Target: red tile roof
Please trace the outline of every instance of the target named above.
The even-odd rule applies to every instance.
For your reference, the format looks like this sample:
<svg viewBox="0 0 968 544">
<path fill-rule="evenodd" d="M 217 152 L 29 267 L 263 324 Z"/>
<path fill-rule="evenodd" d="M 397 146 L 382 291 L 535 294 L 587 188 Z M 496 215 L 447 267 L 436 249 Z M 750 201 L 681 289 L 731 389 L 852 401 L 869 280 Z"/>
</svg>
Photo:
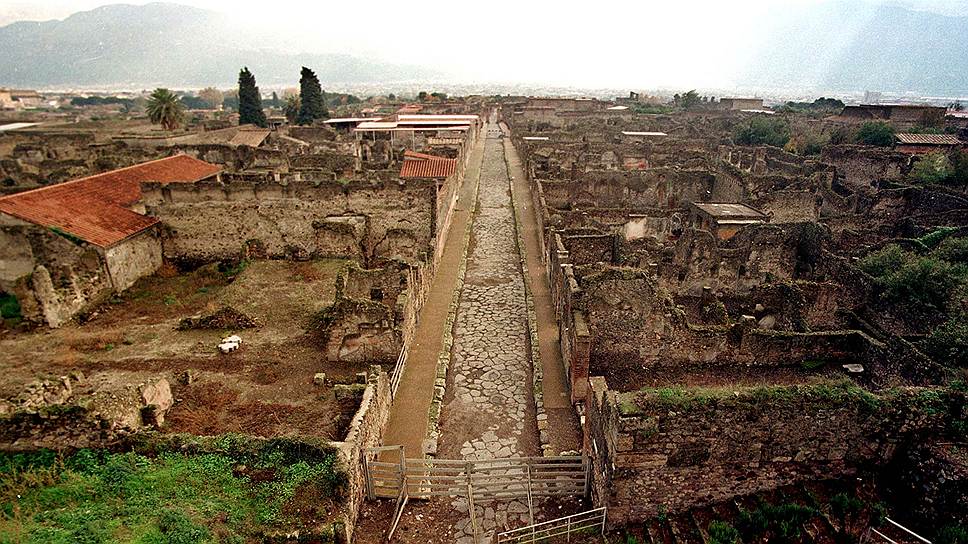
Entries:
<svg viewBox="0 0 968 544">
<path fill-rule="evenodd" d="M 101 247 L 109 247 L 157 223 L 157 219 L 139 214 L 126 208 L 141 199 L 140 182 L 154 181 L 164 183 L 201 181 L 218 173 L 221 167 L 184 155 L 165 158 L 0 198 L 0 212 L 46 227 L 56 228 Z"/>
<path fill-rule="evenodd" d="M 414 152 L 409 150 L 405 152 L 403 164 L 400 173 L 400 178 L 446 178 L 453 174 L 456 170 L 457 164 L 457 159 L 452 159 Z"/>
</svg>

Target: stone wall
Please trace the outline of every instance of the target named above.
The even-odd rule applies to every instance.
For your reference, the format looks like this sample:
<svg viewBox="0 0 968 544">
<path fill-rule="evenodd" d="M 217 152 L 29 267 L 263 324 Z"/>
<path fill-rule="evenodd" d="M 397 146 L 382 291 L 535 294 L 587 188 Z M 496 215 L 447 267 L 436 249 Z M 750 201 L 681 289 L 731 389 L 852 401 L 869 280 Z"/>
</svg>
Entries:
<svg viewBox="0 0 968 544">
<path fill-rule="evenodd" d="M 161 243 L 154 229 L 150 229 L 121 242 L 104 251 L 105 260 L 114 290 L 119 291 L 125 290 L 142 277 L 153 274 L 162 264 Z"/>
<path fill-rule="evenodd" d="M 143 184 L 144 201 L 147 213 L 160 219 L 165 225 L 163 244 L 165 259 L 207 261 L 236 258 L 244 242 L 259 241 L 268 257 L 308 258 L 318 256 L 332 256 L 332 248 L 359 247 L 358 252 L 344 257 L 357 258 L 364 263 L 398 259 L 411 263 L 427 262 L 435 250 L 437 190 L 433 180 L 393 180 L 373 181 L 356 180 L 343 183 L 333 181 L 269 183 L 245 182 L 226 184 L 215 182 L 201 182 L 194 184 Z"/>
<path fill-rule="evenodd" d="M 902 178 L 911 168 L 911 156 L 886 149 L 873 147 L 852 145 L 830 145 L 823 148 L 821 158 L 823 162 L 836 167 L 838 176 L 842 178 L 848 187 L 858 190 L 870 190 L 873 183 L 882 180 L 894 180 Z"/>
<path fill-rule="evenodd" d="M 58 327 L 79 313 L 101 302 L 113 292 L 119 292 L 129 287 L 140 278 L 153 273 L 161 264 L 161 247 L 155 231 L 150 229 L 106 249 L 89 244 L 79 239 L 59 234 L 53 231 L 0 214 L 0 290 L 16 295 L 21 307 L 23 317 L 29 321 Z"/>
<path fill-rule="evenodd" d="M 338 450 L 342 464 L 348 474 L 348 492 L 344 506 L 347 516 L 345 522 L 347 542 L 352 542 L 352 538 L 361 507 L 365 498 L 366 488 L 365 463 L 367 459 L 374 460 L 377 455 L 367 450 L 381 445 L 388 421 L 392 402 L 389 379 L 386 373 L 377 368 L 371 369 L 367 386 L 364 391 L 360 407 L 351 422 L 346 436 L 342 442 L 334 443 Z"/>
<path fill-rule="evenodd" d="M 900 445 L 930 438 L 946 428 L 945 419 L 964 410 L 965 394 L 952 392 L 936 397 L 909 390 L 878 397 L 847 384 L 694 391 L 671 390 L 619 395 L 608 390 L 601 380 L 594 380 L 586 401 L 586 450 L 593 454 L 593 499 L 597 506 L 608 506 L 610 523 L 619 524 L 644 522 L 664 511 L 675 512 L 805 481 L 847 477 L 864 468 L 883 467 L 893 459 Z"/>
</svg>

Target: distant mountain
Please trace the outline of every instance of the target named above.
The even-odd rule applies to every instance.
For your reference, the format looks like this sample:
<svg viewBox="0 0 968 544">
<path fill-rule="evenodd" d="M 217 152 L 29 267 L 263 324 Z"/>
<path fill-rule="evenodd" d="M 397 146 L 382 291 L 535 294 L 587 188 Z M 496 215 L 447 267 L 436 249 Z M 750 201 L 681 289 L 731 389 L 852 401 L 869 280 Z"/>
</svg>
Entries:
<svg viewBox="0 0 968 544">
<path fill-rule="evenodd" d="M 756 49 L 755 58 L 738 78 L 739 85 L 757 88 L 811 88 L 836 91 L 874 90 L 944 95 L 968 95 L 968 17 L 957 17 L 890 6 L 845 1 L 788 8 L 781 19 L 768 20 L 764 39 Z"/>
<path fill-rule="evenodd" d="M 60 21 L 16 22 L 0 28 L 0 86 L 156 86 L 185 87 L 235 84 L 240 68 L 247 65 L 256 76 L 260 86 L 291 85 L 298 81 L 300 66 L 313 67 L 325 87 L 327 82 L 343 83 L 388 82 L 435 78 L 441 75 L 426 68 L 376 62 L 348 55 L 328 54 L 290 54 L 265 48 L 248 34 L 230 25 L 225 17 L 215 12 L 177 4 L 154 3 L 141 6 L 118 4 L 76 13 Z"/>
</svg>

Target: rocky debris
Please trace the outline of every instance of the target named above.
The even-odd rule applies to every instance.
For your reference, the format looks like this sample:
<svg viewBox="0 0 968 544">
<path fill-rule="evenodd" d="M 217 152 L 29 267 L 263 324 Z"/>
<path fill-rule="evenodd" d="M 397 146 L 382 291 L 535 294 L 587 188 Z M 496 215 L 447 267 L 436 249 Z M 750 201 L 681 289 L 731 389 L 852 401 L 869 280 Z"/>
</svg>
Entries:
<svg viewBox="0 0 968 544">
<path fill-rule="evenodd" d="M 223 339 L 218 345 L 218 349 L 219 349 L 221 353 L 226 354 L 237 350 L 240 348 L 242 341 L 241 337 L 236 335 L 232 335 Z"/>
<path fill-rule="evenodd" d="M 0 402 L 0 415 L 17 411 L 35 412 L 49 406 L 66 404 L 74 393 L 75 386 L 85 378 L 81 371 L 74 371 L 66 376 L 61 376 L 57 379 L 38 380 L 26 384 L 22 393 L 12 400 Z"/>
<path fill-rule="evenodd" d="M 144 383 L 139 386 L 139 390 L 143 404 L 142 412 L 142 419 L 144 424 L 159 427 L 163 424 L 165 413 L 173 406 L 173 399 L 169 382 L 165 379 L 161 379 L 156 381 Z"/>
<path fill-rule="evenodd" d="M 313 381 L 314 385 L 321 386 L 325 384 L 326 378 L 326 373 L 316 373 L 314 376 Z"/>
<path fill-rule="evenodd" d="M 255 321 L 238 310 L 230 306 L 224 306 L 213 313 L 205 316 L 193 316 L 181 320 L 176 330 L 196 330 L 200 329 L 207 330 L 244 329 L 256 327 L 257 325 Z"/>
</svg>

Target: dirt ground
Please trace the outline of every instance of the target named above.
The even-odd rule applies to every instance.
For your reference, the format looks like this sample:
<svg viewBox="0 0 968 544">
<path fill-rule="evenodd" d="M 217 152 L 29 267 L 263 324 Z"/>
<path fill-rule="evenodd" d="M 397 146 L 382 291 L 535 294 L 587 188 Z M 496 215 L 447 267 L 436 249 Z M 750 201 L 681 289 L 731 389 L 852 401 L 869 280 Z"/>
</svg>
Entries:
<svg viewBox="0 0 968 544">
<path fill-rule="evenodd" d="M 172 385 L 175 404 L 166 416 L 165 431 L 203 434 L 241 432 L 268 437 L 295 433 L 340 439 L 356 407 L 352 399 L 338 402 L 332 393 L 333 383 L 349 383 L 365 368 L 326 362 L 314 336 L 306 330 L 313 314 L 334 303 L 336 276 L 346 263 L 340 259 L 309 262 L 255 261 L 240 270 L 209 265 L 190 272 L 180 272 L 168 266 L 101 305 L 83 319 L 58 329 L 39 328 L 33 331 L 0 331 L 0 370 L 5 375 L 0 385 L 0 398 L 15 397 L 29 381 L 58 377 L 79 369 L 85 376 L 78 393 L 114 388 L 152 378 L 166 377 Z M 176 330 L 182 318 L 206 316 L 229 305 L 256 322 L 254 328 L 211 330 Z M 216 347 L 221 338 L 236 333 L 244 339 L 241 350 L 221 355 Z M 320 371 L 328 374 L 325 386 L 313 385 L 313 376 Z"/>
<path fill-rule="evenodd" d="M 408 502 L 393 538 L 394 542 L 437 544 L 452 544 L 460 533 L 455 533 L 454 526 L 463 517 L 451 506 L 452 498 L 439 498 L 432 500 L 413 500 Z M 384 544 L 386 534 L 392 522 L 396 501 L 389 499 L 365 502 L 354 535 L 354 542 L 361 544 Z M 577 498 L 556 500 L 546 499 L 535 504 L 535 522 L 540 522 L 559 518 L 590 509 L 590 505 L 586 500 Z M 487 507 L 494 505 L 489 502 L 481 505 Z M 507 527 L 512 530 L 518 527 Z"/>
</svg>

